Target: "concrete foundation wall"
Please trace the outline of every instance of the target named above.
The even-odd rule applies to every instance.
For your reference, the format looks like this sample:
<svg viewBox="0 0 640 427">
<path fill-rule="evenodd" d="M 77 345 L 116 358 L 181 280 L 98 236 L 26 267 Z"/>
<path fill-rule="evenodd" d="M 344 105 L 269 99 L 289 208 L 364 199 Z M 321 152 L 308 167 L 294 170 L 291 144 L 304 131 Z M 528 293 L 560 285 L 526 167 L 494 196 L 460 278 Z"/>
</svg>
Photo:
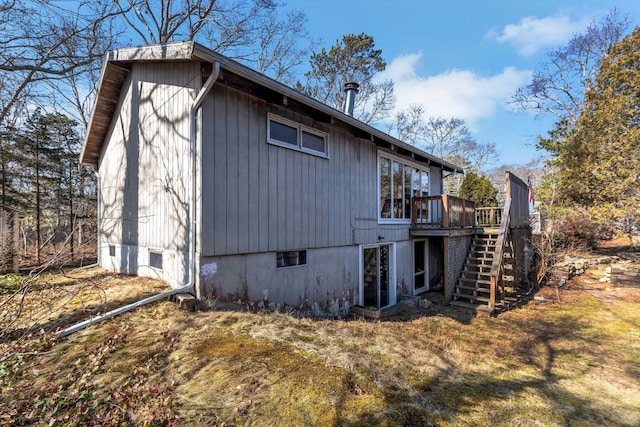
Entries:
<svg viewBox="0 0 640 427">
<path fill-rule="evenodd" d="M 184 281 L 184 273 L 187 269 L 186 264 L 188 260 L 183 253 L 170 250 L 156 250 L 151 247 L 151 251 L 161 252 L 162 260 L 162 269 L 149 266 L 150 248 L 127 245 L 111 244 L 101 244 L 99 247 L 99 253 L 100 265 L 105 269 L 122 274 L 134 275 L 146 277 L 151 277 L 163 280 L 169 283 L 174 289 L 186 285 Z"/>
<path fill-rule="evenodd" d="M 273 309 L 287 306 L 316 314 L 347 314 L 353 304 L 359 304 L 360 270 L 360 245 L 313 249 L 307 250 L 307 264 L 299 266 L 276 268 L 276 252 L 272 252 L 214 257 L 202 257 L 200 261 L 200 299 L 225 301 L 247 304 L 255 308 L 262 308 L 266 306 Z M 396 294 L 409 293 L 413 285 L 413 241 L 396 242 Z"/>
</svg>

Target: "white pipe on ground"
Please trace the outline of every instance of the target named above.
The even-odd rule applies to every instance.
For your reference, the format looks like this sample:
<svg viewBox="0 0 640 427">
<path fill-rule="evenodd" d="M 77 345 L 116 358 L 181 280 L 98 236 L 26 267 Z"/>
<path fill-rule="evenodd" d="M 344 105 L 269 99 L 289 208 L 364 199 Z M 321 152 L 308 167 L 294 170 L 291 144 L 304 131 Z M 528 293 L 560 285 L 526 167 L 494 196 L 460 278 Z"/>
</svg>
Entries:
<svg viewBox="0 0 640 427">
<path fill-rule="evenodd" d="M 59 331 L 55 334 L 57 339 L 65 337 L 71 334 L 94 324 L 126 312 L 143 305 L 165 298 L 178 293 L 190 291 L 191 285 L 188 285 L 183 287 L 164 292 L 141 300 L 133 303 L 113 310 L 88 320 L 79 323 L 63 330 Z"/>
</svg>

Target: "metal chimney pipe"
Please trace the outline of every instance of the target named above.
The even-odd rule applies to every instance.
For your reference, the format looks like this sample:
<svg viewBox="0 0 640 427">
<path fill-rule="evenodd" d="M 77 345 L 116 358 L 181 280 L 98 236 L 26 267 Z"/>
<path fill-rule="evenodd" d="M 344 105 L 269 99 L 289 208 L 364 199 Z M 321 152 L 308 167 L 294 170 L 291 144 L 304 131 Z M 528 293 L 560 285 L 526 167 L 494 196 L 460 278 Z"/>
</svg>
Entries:
<svg viewBox="0 0 640 427">
<path fill-rule="evenodd" d="M 344 84 L 344 89 L 346 96 L 344 111 L 345 115 L 353 116 L 356 95 L 359 90 L 359 84 L 355 82 L 348 82 Z"/>
</svg>

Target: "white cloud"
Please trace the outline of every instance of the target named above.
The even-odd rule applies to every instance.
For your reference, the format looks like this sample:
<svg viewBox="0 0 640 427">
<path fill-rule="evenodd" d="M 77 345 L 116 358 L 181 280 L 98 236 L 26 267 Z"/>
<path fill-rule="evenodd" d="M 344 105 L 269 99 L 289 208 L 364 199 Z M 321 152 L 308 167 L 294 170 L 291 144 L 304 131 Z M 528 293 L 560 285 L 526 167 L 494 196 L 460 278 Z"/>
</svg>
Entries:
<svg viewBox="0 0 640 427">
<path fill-rule="evenodd" d="M 403 110 L 414 104 L 418 104 L 424 107 L 426 117 L 435 116 L 460 118 L 465 120 L 472 130 L 479 120 L 493 116 L 499 107 L 505 107 L 506 102 L 516 90 L 530 79 L 531 71 L 518 70 L 513 67 L 505 67 L 501 73 L 491 76 L 480 76 L 470 71 L 453 69 L 434 76 L 419 77 L 416 72 L 416 66 L 423 54 L 410 54 L 395 58 L 381 74 L 380 79 L 393 79 L 396 98 L 395 111 Z"/>
<path fill-rule="evenodd" d="M 523 56 L 530 56 L 545 48 L 560 45 L 569 40 L 573 35 L 586 27 L 589 23 L 589 19 L 573 20 L 566 16 L 551 16 L 543 18 L 527 17 L 522 18 L 517 24 L 508 24 L 499 32 L 494 30 L 487 33 L 486 37 L 502 43 L 508 43 L 515 47 L 518 53 Z"/>
</svg>

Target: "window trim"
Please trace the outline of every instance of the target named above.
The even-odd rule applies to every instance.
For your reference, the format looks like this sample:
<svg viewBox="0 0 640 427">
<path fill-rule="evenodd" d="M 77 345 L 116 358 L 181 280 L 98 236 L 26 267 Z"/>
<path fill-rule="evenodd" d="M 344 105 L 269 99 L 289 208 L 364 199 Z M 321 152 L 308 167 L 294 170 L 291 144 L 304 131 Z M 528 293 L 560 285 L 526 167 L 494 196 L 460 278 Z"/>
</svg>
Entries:
<svg viewBox="0 0 640 427">
<path fill-rule="evenodd" d="M 307 126 L 297 122 L 277 115 L 272 113 L 267 113 L 267 141 L 269 144 L 301 152 L 323 158 L 329 159 L 329 133 Z M 297 145 L 294 145 L 271 137 L 271 129 L 270 122 L 272 121 L 287 126 L 291 127 L 296 129 Z M 302 131 L 323 138 L 325 145 L 325 151 L 323 152 L 307 148 L 302 145 Z"/>
<path fill-rule="evenodd" d="M 301 250 L 275 251 L 276 261 L 276 269 L 279 270 L 291 268 L 304 267 L 308 266 L 308 251 L 305 249 L 299 249 Z M 297 251 L 296 258 L 299 262 L 295 264 L 282 265 L 278 265 L 278 254 L 285 254 L 289 253 L 293 253 Z M 300 263 L 301 254 L 304 254 L 304 263 Z"/>
<path fill-rule="evenodd" d="M 164 270 L 163 266 L 164 262 L 163 250 L 161 249 L 148 249 L 148 258 L 149 256 L 148 263 L 149 267 L 154 269 L 163 271 Z M 153 265 L 152 260 L 152 255 L 156 257 L 159 257 L 160 265 L 161 266 Z"/>
<path fill-rule="evenodd" d="M 381 217 L 381 209 L 379 205 L 381 198 L 381 177 L 380 173 L 381 167 L 381 159 L 384 158 L 391 160 L 391 175 L 393 175 L 393 161 L 402 164 L 403 177 L 404 175 L 404 167 L 409 166 L 414 169 L 418 169 L 427 173 L 429 186 L 427 194 L 430 194 L 431 186 L 431 169 L 430 165 L 425 165 L 382 150 L 378 150 L 377 157 L 377 168 L 376 172 L 377 180 L 377 198 L 376 200 L 378 224 L 411 224 L 412 219 L 410 214 L 409 218 L 385 218 Z"/>
</svg>

